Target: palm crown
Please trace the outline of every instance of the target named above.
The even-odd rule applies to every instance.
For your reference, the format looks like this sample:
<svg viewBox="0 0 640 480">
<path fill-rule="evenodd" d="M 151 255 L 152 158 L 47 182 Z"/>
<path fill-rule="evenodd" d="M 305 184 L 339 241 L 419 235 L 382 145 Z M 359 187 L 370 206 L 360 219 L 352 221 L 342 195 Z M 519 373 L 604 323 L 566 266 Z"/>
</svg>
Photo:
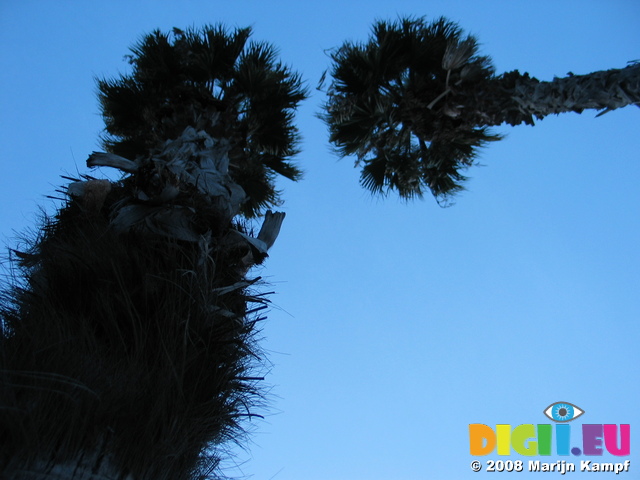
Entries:
<svg viewBox="0 0 640 480">
<path fill-rule="evenodd" d="M 461 28 L 441 17 L 429 25 L 422 19 L 406 19 L 393 23 L 381 21 L 375 24 L 370 40 L 365 44 L 346 43 L 333 53 L 332 83 L 324 117 L 330 128 L 330 138 L 342 155 L 355 155 L 362 166 L 361 183 L 367 188 L 378 193 L 396 189 L 401 197 L 409 198 L 422 195 L 428 189 L 439 199 L 444 199 L 461 188 L 464 177 L 459 171 L 473 164 L 479 146 L 500 138 L 458 114 L 447 94 L 464 81 L 484 81 L 494 73 L 489 58 L 477 55 L 477 41 L 471 36 L 463 37 Z"/>
<path fill-rule="evenodd" d="M 176 29 L 168 34 L 157 31 L 145 36 L 131 50 L 129 61 L 133 67 L 132 74 L 98 81 L 99 95 L 107 133 L 102 143 L 108 152 L 130 159 L 149 157 L 154 149 L 160 149 L 167 140 L 179 137 L 188 125 L 215 138 L 224 138 L 229 141 L 229 173 L 234 181 L 241 186 L 247 197 L 241 211 L 246 215 L 255 216 L 265 207 L 279 204 L 279 195 L 273 183 L 277 174 L 293 180 L 299 179 L 302 172 L 289 160 L 296 152 L 297 130 L 293 125 L 293 115 L 298 102 L 307 97 L 300 78 L 276 60 L 276 50 L 266 43 L 248 42 L 251 28 L 240 28 L 230 33 L 220 26 L 208 26 L 198 30 L 183 31 Z"/>
</svg>

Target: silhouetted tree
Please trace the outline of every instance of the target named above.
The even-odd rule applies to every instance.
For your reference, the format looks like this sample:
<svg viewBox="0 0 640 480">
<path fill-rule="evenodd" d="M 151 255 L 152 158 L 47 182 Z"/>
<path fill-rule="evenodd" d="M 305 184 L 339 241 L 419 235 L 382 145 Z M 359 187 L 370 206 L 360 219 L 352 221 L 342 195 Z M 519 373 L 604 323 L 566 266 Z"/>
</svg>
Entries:
<svg viewBox="0 0 640 480">
<path fill-rule="evenodd" d="M 332 52 L 331 82 L 323 116 L 330 129 L 330 139 L 342 156 L 356 155 L 356 165 L 362 167 L 361 184 L 377 194 L 395 190 L 403 198 L 420 197 L 428 190 L 441 202 L 462 189 L 465 178 L 461 172 L 475 163 L 479 147 L 502 138 L 490 132 L 488 127 L 506 123 L 512 125 L 529 124 L 550 114 L 597 109 L 602 113 L 632 104 L 640 105 L 640 64 L 583 75 L 571 75 L 545 83 L 517 70 L 496 75 L 489 57 L 478 55 L 478 44 L 474 36 L 465 36 L 459 26 L 443 17 L 429 23 L 424 19 L 405 18 L 395 22 L 378 21 L 374 24 L 370 39 L 363 44 L 347 42 Z"/>
<path fill-rule="evenodd" d="M 267 211 L 258 236 L 250 235 L 240 218 L 257 216 L 280 201 L 273 181 L 278 174 L 297 181 L 301 172 L 289 161 L 296 151 L 297 132 L 292 122 L 297 104 L 307 96 L 298 75 L 277 61 L 273 46 L 249 41 L 250 28 L 227 31 L 219 25 L 201 29 L 148 34 L 130 50 L 131 74 L 98 81 L 99 97 L 106 126 L 105 153 L 92 153 L 87 166 L 117 167 L 124 175 L 116 182 L 85 176 L 73 180 L 64 191 L 68 198 L 53 218 L 46 219 L 34 240 L 12 255 L 18 270 L 1 303 L 0 370 L 0 477 L 10 479 L 189 479 L 216 476 L 225 441 L 238 439 L 243 417 L 251 417 L 263 402 L 254 368 L 261 366 L 260 350 L 255 344 L 256 326 L 268 301 L 258 288 L 259 279 L 246 276 L 250 267 L 262 262 L 279 232 L 284 214 Z"/>
</svg>

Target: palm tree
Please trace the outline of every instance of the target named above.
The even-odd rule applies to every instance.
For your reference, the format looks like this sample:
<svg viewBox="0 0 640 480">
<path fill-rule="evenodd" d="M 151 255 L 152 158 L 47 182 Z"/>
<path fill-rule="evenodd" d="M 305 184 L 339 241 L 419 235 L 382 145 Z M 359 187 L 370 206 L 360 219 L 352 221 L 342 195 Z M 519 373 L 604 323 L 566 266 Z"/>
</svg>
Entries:
<svg viewBox="0 0 640 480">
<path fill-rule="evenodd" d="M 17 270 L 0 303 L 0 477 L 15 479 L 170 479 L 209 478 L 217 474 L 227 440 L 238 440 L 245 423 L 263 403 L 259 369 L 264 366 L 256 338 L 268 300 L 259 288 L 260 279 L 247 276 L 251 266 L 262 262 L 278 234 L 284 214 L 264 210 L 281 202 L 273 181 L 278 174 L 296 181 L 301 171 L 291 163 L 298 137 L 292 118 L 297 105 L 306 95 L 299 76 L 277 61 L 273 46 L 249 41 L 251 30 L 208 26 L 202 29 L 145 35 L 130 51 L 131 74 L 98 81 L 99 99 L 106 124 L 105 153 L 92 153 L 87 162 L 90 167 L 107 166 L 121 170 L 121 180 L 113 182 L 83 175 L 66 186 L 64 203 L 53 218 L 46 219 L 34 238 L 12 256 Z M 264 223 L 255 237 L 241 219 L 264 214 Z"/>
<path fill-rule="evenodd" d="M 592 109 L 601 110 L 600 114 L 631 104 L 640 105 L 640 64 L 633 64 L 625 68 L 597 72 L 586 75 L 571 75 L 544 83 L 518 70 L 496 75 L 489 58 L 478 54 L 478 42 L 473 36 L 465 36 L 460 27 L 442 17 L 430 23 L 423 18 L 413 19 L 405 18 L 395 22 L 377 21 L 367 43 L 359 44 L 348 42 L 332 52 L 331 82 L 323 116 L 330 129 L 330 139 L 341 156 L 356 155 L 356 166 L 361 166 L 361 184 L 373 192 L 384 194 L 394 189 L 403 198 L 420 197 L 429 190 L 439 201 L 446 201 L 462 188 L 464 170 L 475 163 L 479 148 L 502 137 L 490 132 L 489 127 L 506 123 L 512 125 L 529 124 L 548 115 Z"/>
</svg>

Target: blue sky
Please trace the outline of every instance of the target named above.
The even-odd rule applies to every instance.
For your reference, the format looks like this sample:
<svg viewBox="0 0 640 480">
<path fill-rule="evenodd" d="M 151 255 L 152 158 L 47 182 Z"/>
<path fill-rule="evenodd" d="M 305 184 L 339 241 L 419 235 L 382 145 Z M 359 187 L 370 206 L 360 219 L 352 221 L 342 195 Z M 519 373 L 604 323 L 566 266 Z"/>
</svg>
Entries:
<svg viewBox="0 0 640 480">
<path fill-rule="evenodd" d="M 315 117 L 324 98 L 314 87 L 329 63 L 326 51 L 346 40 L 366 40 L 372 21 L 406 15 L 446 16 L 480 39 L 483 53 L 492 57 L 498 73 L 518 68 L 542 80 L 623 66 L 640 58 L 640 3 L 634 0 L 508 2 L 504 1 L 271 1 L 120 1 L 102 2 L 5 0 L 0 3 L 0 157 L 2 163 L 0 227 L 5 243 L 33 223 L 39 204 L 53 210 L 45 195 L 53 193 L 63 174 L 86 172 L 85 158 L 97 148 L 102 125 L 95 96 L 95 77 L 126 72 L 128 47 L 147 31 L 222 22 L 230 26 L 254 26 L 254 39 L 268 41 L 279 47 L 281 59 L 303 75 L 313 94 L 299 110 L 298 124 L 304 138 L 298 164 L 307 172 L 301 183 L 281 182 L 287 217 L 267 264 L 256 272 L 269 280 L 276 292 L 263 343 L 271 363 L 271 414 L 255 424 L 248 450 L 235 449 L 237 465 L 229 465 L 228 474 L 267 480 L 474 479 L 492 474 L 470 470 L 468 424 L 551 424 L 541 412 L 552 402 L 568 400 L 587 412 L 578 423 L 631 423 L 633 471 L 622 478 L 637 478 L 640 461 L 634 433 L 639 426 L 640 265 L 639 110 L 633 106 L 595 118 L 592 112 L 547 118 L 534 127 L 498 128 L 507 138 L 486 148 L 464 192 L 452 208 L 441 209 L 431 198 L 407 204 L 395 198 L 376 199 L 360 188 L 352 159 L 339 160 L 331 153 L 324 124 Z M 499 476 L 520 478 L 536 474 L 502 472 Z M 480 460 L 502 459 L 494 454 Z"/>
</svg>

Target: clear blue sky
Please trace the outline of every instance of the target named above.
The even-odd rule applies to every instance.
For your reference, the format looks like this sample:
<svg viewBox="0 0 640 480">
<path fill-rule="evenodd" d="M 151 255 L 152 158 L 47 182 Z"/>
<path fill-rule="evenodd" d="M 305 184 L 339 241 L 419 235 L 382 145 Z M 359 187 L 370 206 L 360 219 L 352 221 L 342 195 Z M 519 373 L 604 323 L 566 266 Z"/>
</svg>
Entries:
<svg viewBox="0 0 640 480">
<path fill-rule="evenodd" d="M 480 166 L 469 171 L 468 189 L 452 208 L 441 209 L 432 199 L 406 204 L 394 198 L 374 199 L 360 188 L 351 158 L 340 161 L 330 152 L 325 125 L 315 117 L 324 96 L 314 88 L 329 60 L 325 51 L 347 40 L 365 40 L 374 18 L 393 19 L 399 14 L 449 17 L 477 36 L 499 72 L 518 68 L 544 80 L 621 66 L 640 57 L 640 4 L 637 0 L 437 1 L 165 1 L 63 1 L 2 0 L 0 6 L 0 158 L 2 163 L 0 224 L 4 242 L 31 225 L 38 205 L 52 206 L 44 195 L 53 193 L 65 173 L 85 172 L 84 159 L 97 147 L 102 125 L 95 97 L 94 76 L 113 76 L 128 69 L 123 57 L 131 44 L 147 31 L 222 22 L 231 26 L 254 26 L 254 38 L 278 45 L 282 60 L 302 73 L 314 95 L 299 110 L 298 123 L 304 137 L 299 162 L 307 174 L 300 184 L 282 183 L 286 221 L 269 260 L 259 272 L 272 283 L 274 306 L 263 332 L 270 362 L 271 414 L 255 426 L 248 452 L 236 449 L 238 466 L 229 468 L 228 474 L 267 480 L 366 480 L 479 479 L 492 474 L 471 472 L 467 429 L 470 423 L 501 424 L 552 423 L 541 413 L 550 403 L 568 400 L 587 412 L 577 423 L 631 423 L 632 472 L 622 478 L 639 478 L 640 452 L 636 434 L 640 426 L 640 261 L 638 253 L 640 242 L 640 110 L 632 106 L 597 118 L 591 112 L 544 119 L 536 127 L 499 128 L 508 138 L 485 149 Z M 533 473 L 494 473 L 500 477 L 529 478 Z"/>
</svg>

